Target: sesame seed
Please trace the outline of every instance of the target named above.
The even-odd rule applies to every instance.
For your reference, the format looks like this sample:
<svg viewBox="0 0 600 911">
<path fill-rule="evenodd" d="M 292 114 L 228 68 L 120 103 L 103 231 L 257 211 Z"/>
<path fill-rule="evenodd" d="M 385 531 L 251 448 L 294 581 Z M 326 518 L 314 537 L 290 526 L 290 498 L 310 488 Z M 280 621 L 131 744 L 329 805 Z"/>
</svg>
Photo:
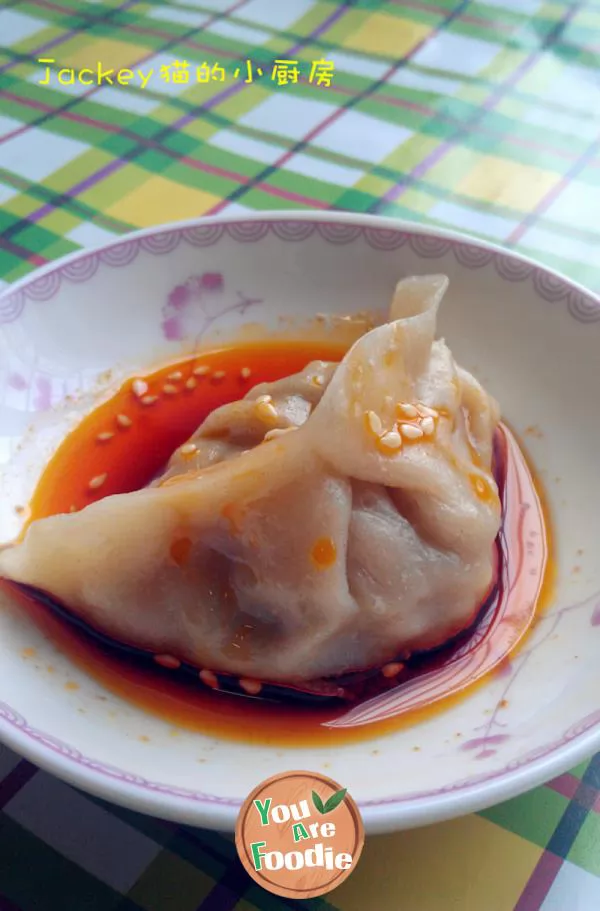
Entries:
<svg viewBox="0 0 600 911">
<path fill-rule="evenodd" d="M 244 380 L 246 380 L 250 378 L 252 370 L 248 367 L 243 367 L 240 371 L 240 377 Z"/>
<path fill-rule="evenodd" d="M 185 386 L 187 390 L 192 390 L 197 387 L 197 382 L 195 378 L 191 377 L 185 382 Z"/>
<path fill-rule="evenodd" d="M 367 411 L 366 414 L 366 418 L 370 431 L 376 435 L 381 434 L 383 427 L 380 417 L 373 411 Z"/>
<path fill-rule="evenodd" d="M 210 367 L 207 365 L 200 365 L 193 369 L 193 374 L 197 376 L 206 376 L 210 371 Z"/>
<path fill-rule="evenodd" d="M 286 428 L 275 428 L 267 432 L 264 437 L 264 441 L 268 441 L 276 438 L 298 429 L 299 428 L 295 426 L 291 426 Z"/>
<path fill-rule="evenodd" d="M 420 403 L 418 406 L 419 413 L 423 416 L 431 417 L 435 419 L 439 417 L 439 413 L 434 409 Z"/>
<path fill-rule="evenodd" d="M 168 379 L 178 381 L 182 379 L 183 375 L 181 371 L 174 371 L 168 375 Z"/>
<path fill-rule="evenodd" d="M 71 513 L 74 513 L 78 511 L 76 505 L 72 504 L 69 509 L 70 514 Z"/>
<path fill-rule="evenodd" d="M 477 476 L 474 480 L 474 485 L 475 489 L 479 495 L 483 496 L 488 493 L 488 488 L 485 480 Z"/>
<path fill-rule="evenodd" d="M 135 395 L 139 398 L 145 395 L 148 391 L 148 384 L 144 381 L 140 379 L 135 379 L 132 384 L 132 390 Z"/>
<path fill-rule="evenodd" d="M 158 396 L 154 395 L 145 395 L 140 400 L 142 404 L 146 406 L 154 404 L 158 400 Z"/>
<path fill-rule="evenodd" d="M 413 419 L 417 418 L 419 414 L 416 407 L 410 403 L 398 403 L 397 409 L 400 415 L 408 418 Z"/>
<path fill-rule="evenodd" d="M 164 384 L 162 388 L 164 393 L 170 395 L 176 394 L 178 391 L 177 387 L 172 384 Z"/>
<path fill-rule="evenodd" d="M 190 454 L 197 452 L 197 446 L 193 443 L 186 443 L 180 447 L 180 453 L 185 455 Z"/>
<path fill-rule="evenodd" d="M 272 402 L 272 396 L 267 394 L 265 395 L 259 395 L 255 400 L 256 404 L 264 403 L 268 403 Z"/>
<path fill-rule="evenodd" d="M 116 421 L 119 426 L 123 428 L 128 428 L 132 426 L 132 421 L 127 415 L 123 414 L 117 414 Z"/>
<path fill-rule="evenodd" d="M 179 669 L 181 666 L 181 661 L 173 656 L 166 654 L 164 655 L 155 655 L 154 660 L 157 664 L 165 668 L 175 670 Z"/>
<path fill-rule="evenodd" d="M 312 378 L 312 383 L 316 386 L 321 388 L 324 384 L 324 379 L 321 375 L 317 375 Z"/>
<path fill-rule="evenodd" d="M 399 429 L 402 435 L 406 439 L 411 440 L 415 440 L 421 438 L 424 434 L 420 427 L 416 426 L 417 425 L 402 423 Z"/>
<path fill-rule="evenodd" d="M 206 685 L 212 688 L 218 688 L 218 678 L 213 672 L 209 670 L 204 669 L 199 672 L 199 677 L 202 682 Z"/>
<path fill-rule="evenodd" d="M 433 434 L 435 430 L 435 423 L 433 417 L 427 416 L 422 418 L 420 425 L 423 432 L 427 437 Z"/>
<path fill-rule="evenodd" d="M 258 416 L 262 419 L 268 419 L 277 418 L 278 414 L 274 406 L 270 402 L 266 402 L 262 401 L 264 402 L 259 402 L 256 406 L 256 412 Z"/>
<path fill-rule="evenodd" d="M 212 375 L 211 379 L 215 382 L 218 382 L 224 379 L 226 375 L 226 372 L 222 370 L 218 370 L 220 371 L 215 371 Z"/>
<path fill-rule="evenodd" d="M 247 693 L 251 695 L 258 695 L 262 688 L 262 684 L 258 681 L 252 679 L 244 678 L 240 678 L 239 681 L 241 688 Z"/>
<path fill-rule="evenodd" d="M 104 442 L 109 440 L 113 438 L 115 433 L 111 432 L 102 432 L 97 435 L 96 439 L 101 442 Z"/>
<path fill-rule="evenodd" d="M 108 477 L 108 473 L 103 473 L 103 474 L 93 477 L 90 481 L 88 485 L 89 489 L 94 490 L 100 488 L 104 484 Z"/>
<path fill-rule="evenodd" d="M 397 430 L 391 430 L 380 437 L 380 442 L 383 447 L 389 449 L 396 450 L 402 447 L 402 439 Z"/>
<path fill-rule="evenodd" d="M 404 666 L 402 663 L 396 662 L 391 662 L 382 667 L 382 675 L 387 678 L 391 678 L 396 676 L 403 670 Z"/>
</svg>

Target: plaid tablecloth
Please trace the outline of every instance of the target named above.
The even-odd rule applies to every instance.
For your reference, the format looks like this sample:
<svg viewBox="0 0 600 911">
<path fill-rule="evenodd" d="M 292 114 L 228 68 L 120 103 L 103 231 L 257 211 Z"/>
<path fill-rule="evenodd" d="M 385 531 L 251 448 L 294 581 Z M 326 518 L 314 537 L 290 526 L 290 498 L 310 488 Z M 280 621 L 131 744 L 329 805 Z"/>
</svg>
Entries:
<svg viewBox="0 0 600 911">
<path fill-rule="evenodd" d="M 54 258 L 137 227 L 207 213 L 300 207 L 380 213 L 464 230 L 518 248 L 599 290 L 600 196 L 600 2 L 567 0 L 354 0 L 177 0 L 0 0 L 0 286 Z M 81 795 L 0 747 L 0 911 L 139 911 L 274 911 L 301 905 L 273 897 L 250 883 L 228 838 L 135 815 Z M 600 756 L 543 788 L 481 814 L 419 831 L 369 838 L 357 872 L 327 899 L 302 904 L 343 911 L 593 911 L 600 908 Z"/>
</svg>

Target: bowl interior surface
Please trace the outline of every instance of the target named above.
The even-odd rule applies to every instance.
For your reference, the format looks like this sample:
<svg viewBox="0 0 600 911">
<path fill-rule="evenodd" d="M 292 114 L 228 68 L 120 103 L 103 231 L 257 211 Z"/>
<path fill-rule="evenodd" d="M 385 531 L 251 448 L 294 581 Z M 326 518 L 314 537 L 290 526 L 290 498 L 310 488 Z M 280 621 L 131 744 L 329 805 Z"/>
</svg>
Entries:
<svg viewBox="0 0 600 911">
<path fill-rule="evenodd" d="M 421 824 L 475 809 L 512 795 L 566 769 L 600 747 L 600 564 L 594 558 L 600 534 L 600 487 L 597 483 L 600 424 L 594 419 L 600 375 L 600 310 L 594 298 L 561 277 L 486 244 L 376 218 L 308 213 L 300 215 L 262 215 L 238 221 L 216 218 L 140 232 L 106 248 L 75 255 L 24 280 L 0 296 L 0 541 L 8 541 L 23 521 L 14 508 L 26 502 L 49 455 L 71 425 L 120 377 L 222 341 L 249 321 L 273 329 L 301 324 L 318 313 L 386 309 L 397 280 L 409 274 L 446 273 L 451 282 L 440 312 L 439 330 L 461 365 L 473 372 L 500 403 L 503 415 L 524 442 L 541 483 L 550 513 L 556 576 L 551 602 L 510 664 L 455 705 L 397 733 L 341 747 L 284 748 L 226 742 L 180 729 L 119 699 L 71 663 L 28 619 L 9 610 L 0 592 L 0 658 L 4 668 L 0 704 L 0 738 L 43 767 L 92 792 L 143 811 L 193 823 L 231 830 L 242 801 L 258 782 L 286 769 L 321 771 L 347 787 L 361 808 L 368 832 Z M 190 291 L 205 275 L 222 277 L 199 303 Z"/>
</svg>

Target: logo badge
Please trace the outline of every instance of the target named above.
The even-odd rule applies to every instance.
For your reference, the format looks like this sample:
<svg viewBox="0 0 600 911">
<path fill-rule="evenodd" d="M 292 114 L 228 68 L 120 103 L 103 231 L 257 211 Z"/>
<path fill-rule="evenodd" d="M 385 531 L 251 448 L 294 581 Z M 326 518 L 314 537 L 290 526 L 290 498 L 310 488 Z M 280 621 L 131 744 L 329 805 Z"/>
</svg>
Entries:
<svg viewBox="0 0 600 911">
<path fill-rule="evenodd" d="M 327 894 L 346 880 L 356 867 L 364 844 L 364 826 L 357 806 L 345 788 L 327 777 L 309 772 L 291 771 L 269 778 L 254 789 L 242 806 L 236 825 L 236 847 L 244 867 L 253 880 L 272 893 L 283 897 L 307 899 Z"/>
</svg>

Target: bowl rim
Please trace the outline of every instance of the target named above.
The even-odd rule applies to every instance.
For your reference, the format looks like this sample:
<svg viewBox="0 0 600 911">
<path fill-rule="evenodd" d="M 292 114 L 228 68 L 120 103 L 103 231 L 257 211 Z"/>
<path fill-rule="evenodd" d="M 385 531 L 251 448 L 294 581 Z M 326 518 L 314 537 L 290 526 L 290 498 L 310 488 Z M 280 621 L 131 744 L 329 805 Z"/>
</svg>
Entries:
<svg viewBox="0 0 600 911">
<path fill-rule="evenodd" d="M 440 238 L 455 244 L 462 244 L 488 251 L 501 257 L 517 261 L 533 270 L 541 271 L 565 285 L 589 298 L 600 308 L 600 295 L 563 273 L 525 254 L 465 232 L 391 217 L 360 213 L 305 209 L 286 209 L 282 210 L 265 210 L 229 215 L 225 212 L 212 216 L 205 216 L 163 223 L 125 233 L 98 244 L 76 250 L 35 269 L 0 290 L 0 303 L 34 282 L 75 262 L 90 258 L 99 253 L 129 243 L 159 234 L 172 233 L 209 225 L 241 225 L 251 222 L 290 222 L 338 223 L 403 233 L 410 235 Z"/>
<path fill-rule="evenodd" d="M 233 831 L 240 806 L 245 798 L 221 798 L 147 781 L 134 773 L 110 767 L 83 756 L 78 750 L 56 740 L 52 735 L 30 728 L 25 720 L 0 702 L 0 741 L 45 771 L 97 797 L 133 810 L 176 822 L 203 826 L 223 831 Z M 373 801 L 358 802 L 367 833 L 372 834 L 416 827 L 478 811 L 521 794 L 565 772 L 591 756 L 600 746 L 600 710 L 573 724 L 561 738 L 496 772 L 470 777 L 447 788 L 420 794 L 407 793 Z M 34 270 L 0 291 L 0 304 L 35 281 L 100 252 L 147 237 L 212 225 L 239 225 L 251 222 L 310 222 L 326 224 L 344 224 L 421 237 L 430 237 L 478 248 L 544 273 L 575 293 L 583 295 L 600 313 L 600 296 L 567 276 L 523 254 L 462 232 L 390 217 L 349 212 L 289 209 L 206 216 L 161 224 L 123 234 L 98 245 L 82 248 Z"/>
<path fill-rule="evenodd" d="M 108 766 L 86 759 L 76 750 L 22 724 L 25 719 L 18 719 L 17 725 L 0 726 L 0 741 L 40 769 L 93 796 L 119 806 L 167 821 L 225 832 L 233 832 L 239 811 L 246 797 L 220 799 L 199 793 L 187 792 L 183 789 L 178 793 L 174 787 L 149 782 L 132 772 L 126 774 L 114 767 L 111 775 Z M 519 768 L 502 770 L 463 786 L 459 783 L 456 788 L 430 796 L 396 795 L 377 806 L 356 800 L 367 834 L 372 835 L 410 829 L 441 822 L 480 811 L 523 794 L 570 770 L 593 755 L 600 745 L 600 713 L 596 713 L 593 728 L 573 737 L 569 743 L 560 742 L 550 746 L 546 754 L 525 763 Z M 20 736 L 23 729 L 31 735 Z"/>
</svg>

